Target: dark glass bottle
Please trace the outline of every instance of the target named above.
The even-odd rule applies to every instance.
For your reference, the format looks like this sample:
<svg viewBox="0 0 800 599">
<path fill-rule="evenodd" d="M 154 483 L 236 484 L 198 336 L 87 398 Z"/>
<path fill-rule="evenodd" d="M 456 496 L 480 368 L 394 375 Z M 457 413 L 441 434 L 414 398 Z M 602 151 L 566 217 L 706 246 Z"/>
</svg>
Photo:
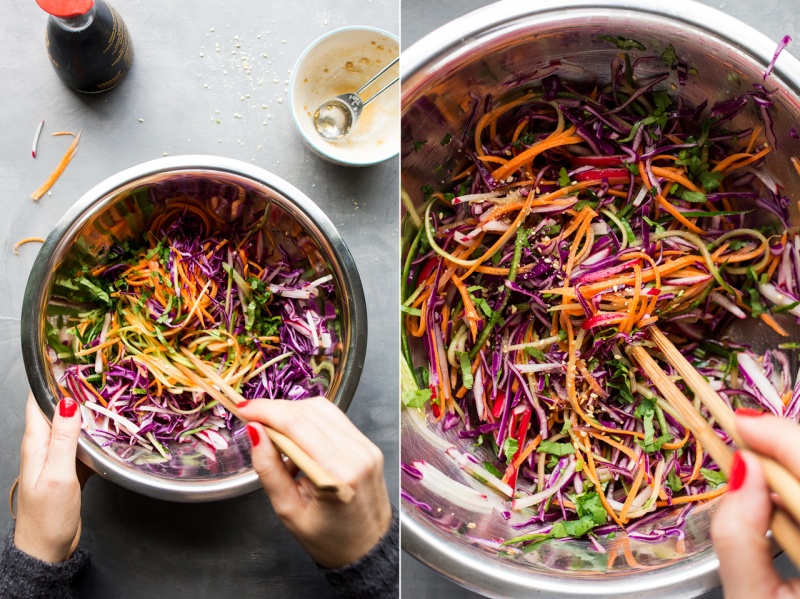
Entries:
<svg viewBox="0 0 800 599">
<path fill-rule="evenodd" d="M 46 32 L 46 43 L 51 63 L 57 74 L 66 85 L 80 92 L 95 93 L 106 91 L 116 86 L 124 79 L 132 64 L 133 50 L 128 31 L 119 14 L 103 0 L 37 0 L 38 4 L 49 13 Z"/>
</svg>

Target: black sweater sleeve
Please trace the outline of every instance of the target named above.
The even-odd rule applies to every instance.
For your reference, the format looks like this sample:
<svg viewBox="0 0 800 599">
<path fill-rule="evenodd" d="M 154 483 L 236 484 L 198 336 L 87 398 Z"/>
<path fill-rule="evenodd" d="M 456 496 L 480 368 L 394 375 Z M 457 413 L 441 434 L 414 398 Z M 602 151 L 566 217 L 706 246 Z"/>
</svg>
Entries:
<svg viewBox="0 0 800 599">
<path fill-rule="evenodd" d="M 68 560 L 55 564 L 48 563 L 24 553 L 14 545 L 14 529 L 6 538 L 0 554 L 0 596 L 4 599 L 78 599 L 76 580 L 86 568 L 90 560 L 88 552 L 78 548 Z"/>
<path fill-rule="evenodd" d="M 399 597 L 399 526 L 397 510 L 393 507 L 393 515 L 392 522 L 387 532 L 370 552 L 355 562 L 339 568 L 331 569 L 321 568 L 328 581 L 341 597 L 348 599 L 390 599 Z"/>
</svg>

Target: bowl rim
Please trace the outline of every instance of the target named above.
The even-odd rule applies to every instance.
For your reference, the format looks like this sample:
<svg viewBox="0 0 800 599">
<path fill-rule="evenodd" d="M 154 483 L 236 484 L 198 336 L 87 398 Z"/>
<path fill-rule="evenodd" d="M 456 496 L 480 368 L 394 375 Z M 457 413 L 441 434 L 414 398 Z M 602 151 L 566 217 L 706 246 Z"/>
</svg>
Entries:
<svg viewBox="0 0 800 599">
<path fill-rule="evenodd" d="M 294 106 L 294 98 L 296 75 L 301 64 L 307 57 L 321 42 L 330 37 L 349 31 L 368 31 L 384 35 L 396 42 L 398 46 L 398 52 L 400 52 L 400 41 L 398 36 L 378 27 L 369 26 L 352 25 L 335 29 L 318 37 L 305 48 L 296 61 L 292 69 L 289 81 L 289 106 L 295 128 L 305 145 L 317 155 L 322 158 L 335 164 L 343 166 L 360 167 L 372 166 L 394 158 L 399 154 L 399 144 L 394 153 L 378 159 L 358 160 L 344 160 L 323 151 L 324 145 L 317 145 L 307 136 L 300 123 L 299 118 Z"/>
<path fill-rule="evenodd" d="M 151 176 L 173 172 L 202 171 L 232 175 L 246 179 L 280 195 L 312 221 L 324 238 L 341 270 L 344 292 L 350 296 L 348 313 L 352 327 L 347 350 L 351 358 L 345 365 L 340 386 L 333 401 L 343 412 L 347 410 L 355 394 L 363 369 L 367 340 L 367 313 L 363 288 L 353 257 L 333 223 L 313 201 L 296 187 L 269 171 L 242 161 L 210 155 L 185 155 L 155 159 L 139 164 L 112 175 L 94 186 L 69 208 L 46 238 L 31 269 L 23 297 L 21 321 L 21 346 L 27 378 L 38 404 L 48 420 L 52 421 L 55 407 L 54 398 L 44 376 L 48 362 L 38 349 L 40 342 L 41 311 L 46 301 L 44 294 L 47 281 L 57 265 L 58 258 L 54 253 L 61 244 L 62 237 L 84 218 L 93 206 L 126 185 Z M 78 457 L 101 476 L 130 490 L 158 499 L 191 503 L 228 499 L 254 491 L 261 486 L 257 474 L 253 469 L 218 480 L 184 483 L 164 477 L 151 476 L 124 466 L 110 457 L 82 434 L 79 439 Z"/>
<path fill-rule="evenodd" d="M 777 43 L 749 25 L 719 10 L 691 0 L 675 0 L 665 5 L 656 5 L 644 0 L 578 0 L 567 5 L 564 0 L 539 0 L 535 3 L 521 3 L 515 0 L 501 0 L 456 18 L 424 36 L 403 52 L 401 62 L 401 118 L 408 108 L 423 92 L 429 74 L 444 68 L 473 50 L 469 42 L 508 26 L 519 25 L 525 18 L 543 22 L 565 13 L 571 14 L 586 10 L 646 13 L 705 31 L 707 35 L 736 48 L 766 68 L 773 57 Z M 649 597 L 654 590 L 664 599 L 699 595 L 719 586 L 719 562 L 713 551 L 678 564 L 621 578 L 559 579 L 531 571 L 526 573 L 501 567 L 481 559 L 482 553 L 473 547 L 451 544 L 405 502 L 401 500 L 402 548 L 424 564 L 464 587 L 492 597 L 528 596 L 555 599 L 580 598 L 615 599 Z M 775 65 L 771 77 L 792 94 L 800 99 L 800 61 L 788 52 L 782 52 Z"/>
</svg>

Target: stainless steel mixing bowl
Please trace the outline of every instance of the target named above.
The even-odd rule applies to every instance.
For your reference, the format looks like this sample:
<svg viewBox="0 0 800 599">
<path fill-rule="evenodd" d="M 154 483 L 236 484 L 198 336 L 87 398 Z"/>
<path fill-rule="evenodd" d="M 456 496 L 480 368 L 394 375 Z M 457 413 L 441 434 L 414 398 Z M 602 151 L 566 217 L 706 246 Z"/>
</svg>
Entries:
<svg viewBox="0 0 800 599">
<path fill-rule="evenodd" d="M 46 323 L 54 321 L 65 309 L 63 300 L 52 296 L 53 283 L 61 275 L 71 273 L 81 256 L 94 255 L 99 259 L 117 242 L 139 236 L 147 227 L 154 210 L 167 206 L 172 199 L 187 195 L 201 201 L 218 217 L 229 222 L 270 206 L 270 236 L 291 255 L 302 255 L 320 275 L 331 273 L 334 278 L 337 314 L 341 322 L 339 364 L 327 396 L 343 410 L 347 409 L 356 390 L 364 362 L 367 328 L 366 307 L 361 283 L 353 258 L 333 224 L 312 200 L 281 178 L 247 163 L 211 156 L 178 156 L 147 162 L 112 176 L 87 192 L 64 216 L 49 235 L 35 261 L 25 291 L 21 324 L 23 358 L 32 390 L 45 415 L 51 419 L 60 396 L 57 385 L 59 366 L 51 364 L 47 354 Z M 103 448 L 86 432 L 81 435 L 77 456 L 100 475 L 129 489 L 156 498 L 186 502 L 208 501 L 234 497 L 259 488 L 258 478 L 251 466 L 249 442 L 241 429 L 234 433 L 229 449 L 218 451 L 216 462 L 198 454 L 174 457 L 171 461 L 159 464 L 148 463 L 144 456 L 131 456 L 126 445 Z"/>
<path fill-rule="evenodd" d="M 447 172 L 455 145 L 438 143 L 448 134 L 460 136 L 471 113 L 474 97 L 492 94 L 496 101 L 510 91 L 539 86 L 542 78 L 557 69 L 561 77 L 584 86 L 609 82 L 611 62 L 621 51 L 596 37 L 603 34 L 636 39 L 648 48 L 636 55 L 660 55 L 670 43 L 698 71 L 681 87 L 675 73 L 660 87 L 694 105 L 732 98 L 760 82 L 778 44 L 748 26 L 716 10 L 685 0 L 657 3 L 640 0 L 580 0 L 574 1 L 500 2 L 453 21 L 419 41 L 402 55 L 402 181 L 415 207 L 423 204 L 421 185 L 445 183 L 433 172 Z M 481 541 L 517 536 L 498 509 L 481 512 L 433 492 L 411 476 L 403 475 L 402 530 L 403 548 L 433 568 L 467 587 L 493 597 L 675 598 L 696 596 L 718 585 L 717 563 L 708 534 L 714 502 L 694 508 L 687 519 L 685 549 L 678 551 L 674 540 L 650 543 L 627 540 L 623 534 L 603 543 L 608 551 L 619 554 L 610 567 L 608 555 L 593 551 L 585 541 L 552 541 L 525 555 L 508 556 Z M 779 148 L 765 162 L 772 176 L 785 185 L 792 200 L 792 222 L 800 222 L 795 205 L 800 196 L 800 185 L 788 157 L 800 155 L 800 141 L 790 136 L 790 126 L 800 122 L 800 62 L 785 52 L 765 85 L 776 90 L 772 115 Z M 422 433 L 404 409 L 401 426 L 403 463 L 423 459 L 460 483 L 486 491 L 485 487 L 467 478 L 436 444 L 436 436 Z M 660 60 L 642 62 L 636 73 L 645 76 L 666 70 Z M 733 125 L 743 128 L 758 121 L 756 111 L 741 114 Z M 460 439 L 450 430 L 446 440 L 466 452 L 471 440 Z M 657 526 L 668 525 L 677 515 L 665 514 Z M 757 335 L 761 343 L 768 343 L 767 336 Z"/>
</svg>

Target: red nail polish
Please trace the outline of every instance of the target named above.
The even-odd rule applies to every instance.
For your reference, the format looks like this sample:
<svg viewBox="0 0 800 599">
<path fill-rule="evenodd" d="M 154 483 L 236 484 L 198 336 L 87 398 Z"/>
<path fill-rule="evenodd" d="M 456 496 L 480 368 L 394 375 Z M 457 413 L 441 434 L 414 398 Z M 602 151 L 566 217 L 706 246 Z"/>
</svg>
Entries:
<svg viewBox="0 0 800 599">
<path fill-rule="evenodd" d="M 741 487 L 744 482 L 746 475 L 746 464 L 737 450 L 734 454 L 730 472 L 729 483 L 729 491 L 735 491 Z"/>
<path fill-rule="evenodd" d="M 254 447 L 258 445 L 260 441 L 260 437 L 258 432 L 256 428 L 251 424 L 247 424 L 246 427 L 252 446 Z"/>
<path fill-rule="evenodd" d="M 750 408 L 742 407 L 744 408 L 739 408 L 735 410 L 736 415 L 746 417 L 757 417 L 762 416 L 766 414 L 766 412 Z"/>
<path fill-rule="evenodd" d="M 245 407 L 249 404 L 249 400 L 246 400 L 245 398 L 245 400 L 238 402 L 236 405 L 237 408 L 241 408 Z"/>
<path fill-rule="evenodd" d="M 73 399 L 69 398 L 64 398 L 59 402 L 58 407 L 60 416 L 70 418 L 74 416 L 77 410 L 78 404 Z"/>
</svg>

